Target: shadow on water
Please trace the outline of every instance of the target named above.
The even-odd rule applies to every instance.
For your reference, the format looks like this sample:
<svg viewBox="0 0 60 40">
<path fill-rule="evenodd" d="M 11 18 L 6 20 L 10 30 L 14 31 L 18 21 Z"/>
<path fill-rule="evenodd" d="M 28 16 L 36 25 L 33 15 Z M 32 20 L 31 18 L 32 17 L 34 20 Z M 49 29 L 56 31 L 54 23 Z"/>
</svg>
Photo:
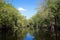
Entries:
<svg viewBox="0 0 60 40">
<path fill-rule="evenodd" d="M 29 33 L 27 33 L 25 38 L 23 39 L 26 40 L 34 40 L 34 36 L 33 36 Z"/>
</svg>

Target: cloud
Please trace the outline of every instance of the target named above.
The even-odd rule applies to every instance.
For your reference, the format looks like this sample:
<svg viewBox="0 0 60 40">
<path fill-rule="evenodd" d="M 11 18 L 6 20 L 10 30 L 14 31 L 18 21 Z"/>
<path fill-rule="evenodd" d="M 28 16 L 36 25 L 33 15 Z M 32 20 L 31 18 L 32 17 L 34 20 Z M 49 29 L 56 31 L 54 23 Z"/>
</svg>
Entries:
<svg viewBox="0 0 60 40">
<path fill-rule="evenodd" d="M 17 9 L 20 11 L 25 11 L 27 10 L 21 7 Z"/>
</svg>

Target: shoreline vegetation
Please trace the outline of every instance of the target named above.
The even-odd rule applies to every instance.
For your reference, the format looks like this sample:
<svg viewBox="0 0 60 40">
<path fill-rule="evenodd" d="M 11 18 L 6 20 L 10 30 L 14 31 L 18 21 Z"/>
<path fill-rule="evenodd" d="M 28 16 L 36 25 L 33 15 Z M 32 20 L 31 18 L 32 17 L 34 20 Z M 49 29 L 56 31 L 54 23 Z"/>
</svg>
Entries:
<svg viewBox="0 0 60 40">
<path fill-rule="evenodd" d="M 44 0 L 45 2 L 45 4 L 42 4 L 41 8 L 40 6 L 39 6 L 36 14 L 31 17 L 31 18 L 27 20 L 25 16 L 20 13 L 16 8 L 13 8 L 15 7 L 11 5 L 13 4 L 9 4 L 6 0 L 0 0 L 0 40 L 24 40 L 25 37 L 27 33 L 29 33 L 34 36 L 34 39 L 32 40 L 60 40 L 60 0 Z"/>
</svg>

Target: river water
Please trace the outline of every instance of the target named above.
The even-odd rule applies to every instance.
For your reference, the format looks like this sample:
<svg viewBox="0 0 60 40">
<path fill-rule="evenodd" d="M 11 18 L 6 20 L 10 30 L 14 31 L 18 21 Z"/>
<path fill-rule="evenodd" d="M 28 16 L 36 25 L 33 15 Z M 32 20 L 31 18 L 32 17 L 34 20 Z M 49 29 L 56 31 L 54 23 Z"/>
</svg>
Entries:
<svg viewBox="0 0 60 40">
<path fill-rule="evenodd" d="M 33 36 L 29 33 L 27 33 L 26 38 L 25 36 L 24 40 L 34 40 L 34 36 Z"/>
</svg>

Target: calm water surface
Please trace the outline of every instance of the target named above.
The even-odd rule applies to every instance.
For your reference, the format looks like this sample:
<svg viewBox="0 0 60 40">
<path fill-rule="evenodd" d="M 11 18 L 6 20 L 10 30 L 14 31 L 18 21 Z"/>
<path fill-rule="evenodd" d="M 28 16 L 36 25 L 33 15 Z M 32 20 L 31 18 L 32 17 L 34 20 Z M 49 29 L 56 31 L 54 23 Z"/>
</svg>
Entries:
<svg viewBox="0 0 60 40">
<path fill-rule="evenodd" d="M 25 36 L 24 40 L 33 40 L 34 39 L 34 35 L 33 37 L 30 33 L 27 33 L 26 38 Z"/>
</svg>

